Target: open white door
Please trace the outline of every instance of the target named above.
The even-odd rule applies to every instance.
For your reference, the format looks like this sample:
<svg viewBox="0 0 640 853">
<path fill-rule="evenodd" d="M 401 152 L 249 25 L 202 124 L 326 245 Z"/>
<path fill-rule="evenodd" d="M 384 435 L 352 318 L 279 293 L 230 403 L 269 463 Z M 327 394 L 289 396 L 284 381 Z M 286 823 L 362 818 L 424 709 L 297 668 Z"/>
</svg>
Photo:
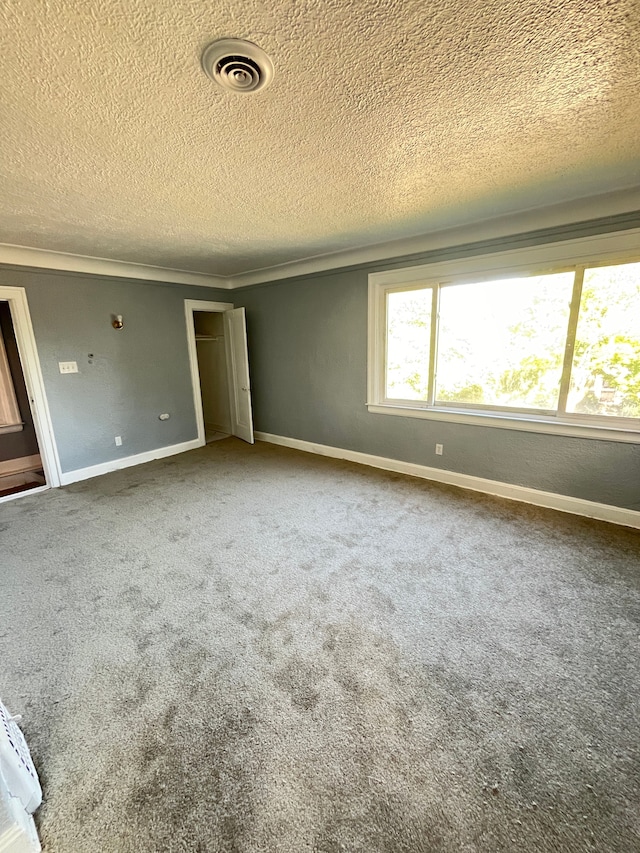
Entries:
<svg viewBox="0 0 640 853">
<path fill-rule="evenodd" d="M 232 431 L 234 435 L 250 443 L 254 442 L 250 385 L 246 328 L 245 309 L 242 307 L 224 312 L 229 370 L 229 380 L 231 409 Z"/>
</svg>

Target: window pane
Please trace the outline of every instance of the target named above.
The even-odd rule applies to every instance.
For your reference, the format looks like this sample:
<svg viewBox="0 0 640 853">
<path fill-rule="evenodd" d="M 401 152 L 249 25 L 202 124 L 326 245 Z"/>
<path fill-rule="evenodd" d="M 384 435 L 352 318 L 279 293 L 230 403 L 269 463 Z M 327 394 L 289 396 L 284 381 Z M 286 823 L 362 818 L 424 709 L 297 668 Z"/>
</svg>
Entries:
<svg viewBox="0 0 640 853">
<path fill-rule="evenodd" d="M 557 407 L 574 277 L 574 272 L 443 287 L 440 296 L 440 316 L 436 384 L 436 401 L 443 403 L 465 402 L 505 407 L 552 410 Z"/>
<path fill-rule="evenodd" d="M 387 399 L 420 400 L 427 400 L 428 393 L 432 288 L 427 288 L 400 292 L 391 292 L 387 294 L 387 350 L 386 395 Z"/>
<path fill-rule="evenodd" d="M 567 408 L 570 412 L 609 416 L 640 417 L 640 263 L 586 269 L 584 279 L 574 354 L 571 382 Z"/>
</svg>

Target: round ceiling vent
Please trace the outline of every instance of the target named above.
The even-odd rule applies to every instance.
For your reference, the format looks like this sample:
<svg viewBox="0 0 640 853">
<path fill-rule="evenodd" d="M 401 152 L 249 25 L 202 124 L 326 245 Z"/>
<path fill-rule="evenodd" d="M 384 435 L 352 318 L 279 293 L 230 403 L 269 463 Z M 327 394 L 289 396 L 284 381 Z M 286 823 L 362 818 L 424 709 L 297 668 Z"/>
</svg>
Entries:
<svg viewBox="0 0 640 853">
<path fill-rule="evenodd" d="M 202 56 L 202 66 L 208 76 L 226 89 L 238 93 L 253 93 L 265 88 L 270 84 L 273 76 L 273 65 L 269 57 L 261 48 L 249 41 L 238 39 L 222 39 L 209 44 L 205 49 Z"/>
</svg>

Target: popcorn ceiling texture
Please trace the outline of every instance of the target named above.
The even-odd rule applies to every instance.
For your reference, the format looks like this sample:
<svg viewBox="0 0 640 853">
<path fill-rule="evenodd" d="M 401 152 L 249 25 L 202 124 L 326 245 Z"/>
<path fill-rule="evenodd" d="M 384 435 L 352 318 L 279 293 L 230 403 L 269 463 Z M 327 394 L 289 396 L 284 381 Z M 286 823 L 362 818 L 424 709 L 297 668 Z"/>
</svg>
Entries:
<svg viewBox="0 0 640 853">
<path fill-rule="evenodd" d="M 639 87 L 640 12 L 635 0 L 436 0 L 328 2 L 185 0 L 102 0 L 81 2 L 34 0 L 0 6 L 2 125 L 0 131 L 0 242 L 226 275 L 321 253 L 386 240 L 640 184 Z M 253 96 L 236 96 L 217 88 L 200 69 L 200 53 L 208 41 L 225 36 L 250 38 L 272 56 L 276 77 L 270 89 Z"/>
</svg>

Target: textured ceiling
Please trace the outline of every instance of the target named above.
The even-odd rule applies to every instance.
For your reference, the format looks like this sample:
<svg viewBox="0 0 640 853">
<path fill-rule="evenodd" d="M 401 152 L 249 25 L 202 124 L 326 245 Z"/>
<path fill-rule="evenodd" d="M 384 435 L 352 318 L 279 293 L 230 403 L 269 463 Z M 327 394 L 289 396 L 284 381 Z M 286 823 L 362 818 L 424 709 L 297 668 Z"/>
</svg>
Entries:
<svg viewBox="0 0 640 853">
<path fill-rule="evenodd" d="M 427 232 L 513 212 L 640 184 L 640 7 L 635 0 L 353 0 L 238 2 L 211 0 L 15 0 L 1 5 L 0 242 L 226 275 L 347 248 Z M 272 56 L 276 72 L 271 88 L 251 96 L 226 93 L 204 75 L 199 64 L 202 48 L 211 40 L 226 36 L 252 39 Z"/>
</svg>

